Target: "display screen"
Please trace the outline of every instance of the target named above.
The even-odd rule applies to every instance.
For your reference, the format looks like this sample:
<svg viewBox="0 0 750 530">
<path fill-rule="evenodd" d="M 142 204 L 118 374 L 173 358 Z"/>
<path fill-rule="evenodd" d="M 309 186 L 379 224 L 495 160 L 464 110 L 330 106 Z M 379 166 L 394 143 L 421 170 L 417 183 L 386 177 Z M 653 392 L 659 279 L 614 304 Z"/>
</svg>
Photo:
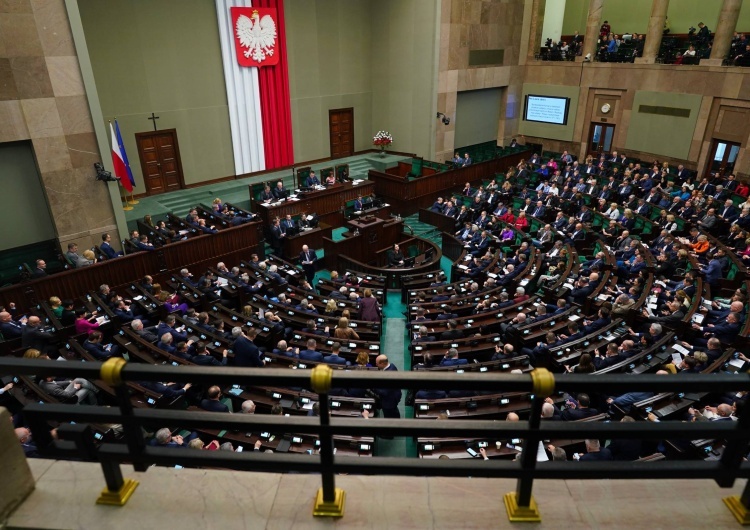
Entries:
<svg viewBox="0 0 750 530">
<path fill-rule="evenodd" d="M 536 95 L 527 95 L 525 99 L 524 116 L 524 120 L 545 123 L 561 125 L 567 124 L 568 114 L 570 103 L 570 98 L 548 96 Z"/>
</svg>

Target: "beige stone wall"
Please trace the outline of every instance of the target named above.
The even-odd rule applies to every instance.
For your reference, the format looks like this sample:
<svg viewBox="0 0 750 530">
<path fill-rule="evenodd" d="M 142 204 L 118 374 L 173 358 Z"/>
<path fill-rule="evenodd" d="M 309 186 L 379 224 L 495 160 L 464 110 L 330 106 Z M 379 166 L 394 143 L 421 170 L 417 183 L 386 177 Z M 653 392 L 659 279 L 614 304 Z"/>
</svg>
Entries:
<svg viewBox="0 0 750 530">
<path fill-rule="evenodd" d="M 501 117 L 498 124 L 498 144 L 507 143 L 517 130 L 521 103 L 522 69 L 519 65 L 526 0 L 441 0 L 441 17 L 437 99 L 437 111 L 445 113 L 452 121 L 448 126 L 438 123 L 435 138 L 436 161 L 451 159 L 455 148 L 460 147 L 454 144 L 457 93 L 461 91 L 502 87 L 503 91 L 501 106 Z M 502 66 L 486 67 L 469 67 L 469 50 L 504 49 L 504 62 Z"/>
<path fill-rule="evenodd" d="M 94 180 L 93 163 L 101 159 L 98 148 L 71 32 L 63 0 L 0 0 L 0 142 L 31 140 L 59 241 L 65 251 L 67 242 L 76 241 L 82 249 L 99 243 L 101 232 L 113 231 L 113 239 L 117 239 L 114 212 L 106 186 Z"/>
</svg>

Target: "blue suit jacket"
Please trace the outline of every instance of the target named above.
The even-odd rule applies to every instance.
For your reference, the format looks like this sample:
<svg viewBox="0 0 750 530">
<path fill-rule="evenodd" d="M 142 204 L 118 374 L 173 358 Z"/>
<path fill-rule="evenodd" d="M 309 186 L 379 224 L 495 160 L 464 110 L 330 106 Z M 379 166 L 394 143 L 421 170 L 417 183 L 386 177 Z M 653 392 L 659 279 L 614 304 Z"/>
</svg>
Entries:
<svg viewBox="0 0 750 530">
<path fill-rule="evenodd" d="M 705 270 L 706 281 L 710 284 L 716 284 L 722 277 L 722 272 L 720 260 L 712 259 Z"/>
<path fill-rule="evenodd" d="M 109 259 L 113 259 L 119 256 L 119 254 L 113 249 L 109 243 L 105 242 L 103 242 L 99 247 L 102 253 Z"/>
<path fill-rule="evenodd" d="M 183 332 L 179 332 L 174 329 L 163 322 L 160 322 L 157 328 L 157 335 L 160 339 L 166 333 L 171 334 L 174 340 L 175 345 L 180 342 L 186 342 L 188 339 L 187 333 Z"/>
<path fill-rule="evenodd" d="M 263 364 L 258 347 L 250 340 L 241 336 L 233 343 L 232 349 L 234 352 L 234 362 L 235 366 L 252 367 L 262 367 Z"/>
<path fill-rule="evenodd" d="M 451 366 L 464 365 L 468 364 L 468 360 L 466 359 L 457 359 L 443 358 L 440 363 L 440 366 Z"/>
<path fill-rule="evenodd" d="M 338 365 L 349 365 L 350 363 L 346 361 L 347 360 L 337 355 L 328 355 L 323 358 L 323 361 L 326 363 Z"/>
<path fill-rule="evenodd" d="M 299 352 L 299 359 L 302 360 L 318 362 L 323 362 L 324 358 L 323 355 L 315 350 L 306 349 Z"/>
</svg>

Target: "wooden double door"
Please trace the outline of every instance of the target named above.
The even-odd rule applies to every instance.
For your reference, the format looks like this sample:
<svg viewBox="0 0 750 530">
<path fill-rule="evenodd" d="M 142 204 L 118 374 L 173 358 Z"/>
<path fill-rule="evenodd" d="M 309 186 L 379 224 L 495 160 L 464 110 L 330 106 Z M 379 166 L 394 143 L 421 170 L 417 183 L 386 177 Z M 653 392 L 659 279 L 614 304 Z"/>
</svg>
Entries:
<svg viewBox="0 0 750 530">
<path fill-rule="evenodd" d="M 184 181 L 177 138 L 176 129 L 170 129 L 141 133 L 136 133 L 136 139 L 147 196 L 177 190 L 184 188 Z"/>
<path fill-rule="evenodd" d="M 331 158 L 339 158 L 353 155 L 354 151 L 354 123 L 353 108 L 346 108 L 342 109 L 329 109 L 330 154 Z"/>
</svg>

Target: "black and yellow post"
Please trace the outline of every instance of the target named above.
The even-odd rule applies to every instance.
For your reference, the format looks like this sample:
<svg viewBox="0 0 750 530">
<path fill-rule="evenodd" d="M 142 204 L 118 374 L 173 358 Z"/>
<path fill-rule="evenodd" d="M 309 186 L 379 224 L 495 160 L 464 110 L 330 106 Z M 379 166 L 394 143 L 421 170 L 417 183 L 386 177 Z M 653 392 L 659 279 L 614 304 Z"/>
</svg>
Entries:
<svg viewBox="0 0 750 530">
<path fill-rule="evenodd" d="M 541 516 L 532 495 L 533 475 L 536 464 L 538 445 L 540 440 L 538 431 L 541 420 L 541 410 L 544 399 L 553 393 L 555 386 L 554 374 L 543 368 L 538 368 L 531 372 L 533 387 L 533 396 L 529 420 L 530 433 L 524 441 L 520 464 L 524 473 L 518 481 L 517 490 L 506 494 L 504 500 L 509 520 L 513 522 L 541 522 Z"/>
<path fill-rule="evenodd" d="M 110 460 L 104 460 L 101 463 L 107 486 L 101 493 L 96 502 L 98 504 L 121 506 L 125 505 L 137 487 L 139 482 L 132 479 L 124 479 L 118 462 Z M 118 395 L 122 393 L 126 395 L 127 393 L 122 380 L 121 374 L 123 369 L 127 363 L 123 358 L 109 358 L 102 366 L 100 372 L 101 378 L 104 382 L 118 390 Z"/>
<path fill-rule="evenodd" d="M 330 406 L 328 392 L 330 391 L 333 371 L 329 366 L 321 364 L 313 369 L 311 375 L 311 387 L 319 396 L 321 430 L 319 435 L 320 441 L 320 448 L 322 487 L 318 490 L 313 509 L 313 515 L 321 517 L 342 517 L 344 513 L 345 491 L 335 487 L 335 478 L 333 466 L 333 440 L 330 428 Z"/>
<path fill-rule="evenodd" d="M 741 495 L 726 497 L 723 501 L 740 524 L 745 525 L 750 525 L 750 481 L 748 481 L 745 486 Z M 721 465 L 727 469 L 738 469 L 742 464 L 743 458 L 747 453 L 748 444 L 746 440 L 736 439 L 732 439 L 727 441 L 723 452 L 720 459 Z M 746 432 L 750 427 L 750 417 L 746 414 L 741 414 L 736 422 L 737 428 Z M 720 487 L 731 487 L 734 483 L 734 479 L 725 479 L 716 481 Z"/>
</svg>

